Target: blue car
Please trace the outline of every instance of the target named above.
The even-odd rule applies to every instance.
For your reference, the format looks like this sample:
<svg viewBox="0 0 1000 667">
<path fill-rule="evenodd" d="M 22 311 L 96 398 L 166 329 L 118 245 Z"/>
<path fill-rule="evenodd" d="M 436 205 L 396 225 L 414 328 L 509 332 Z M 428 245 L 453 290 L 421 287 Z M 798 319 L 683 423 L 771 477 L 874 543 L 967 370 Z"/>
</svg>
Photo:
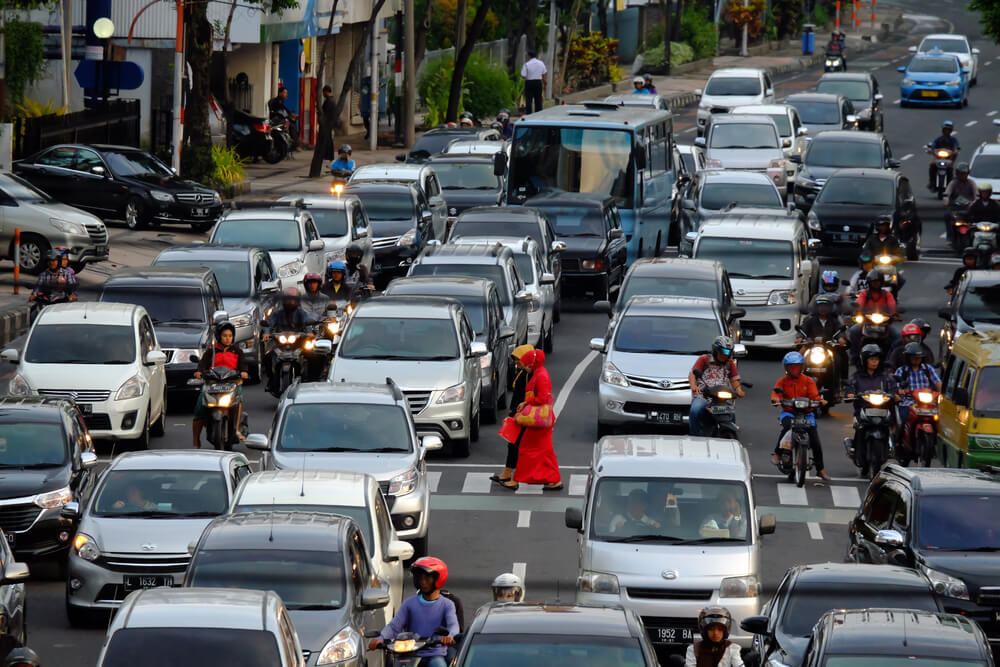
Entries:
<svg viewBox="0 0 1000 667">
<path fill-rule="evenodd" d="M 906 67 L 899 67 L 898 71 L 905 75 L 901 83 L 900 103 L 903 107 L 911 105 L 954 105 L 960 108 L 968 104 L 969 79 L 969 70 L 962 67 L 957 56 L 936 51 L 916 55 Z"/>
</svg>

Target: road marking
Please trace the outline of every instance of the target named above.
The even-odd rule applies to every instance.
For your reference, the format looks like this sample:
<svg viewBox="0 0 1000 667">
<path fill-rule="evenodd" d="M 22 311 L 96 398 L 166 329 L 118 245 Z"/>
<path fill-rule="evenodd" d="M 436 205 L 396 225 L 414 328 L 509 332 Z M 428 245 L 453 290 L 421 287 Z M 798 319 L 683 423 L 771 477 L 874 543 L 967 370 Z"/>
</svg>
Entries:
<svg viewBox="0 0 1000 667">
<path fill-rule="evenodd" d="M 462 493 L 489 493 L 490 489 L 492 483 L 490 479 L 491 473 L 486 473 L 470 472 L 466 474 L 463 484 Z"/>
<path fill-rule="evenodd" d="M 692 127 L 681 130 L 680 133 L 684 134 L 692 132 L 696 130 L 696 127 Z"/>
<path fill-rule="evenodd" d="M 997 110 L 993 110 L 985 114 L 987 117 L 991 117 L 997 115 L 998 111 Z"/>
<path fill-rule="evenodd" d="M 531 512 L 528 510 L 518 510 L 518 517 L 516 527 L 521 528 L 527 528 L 530 526 L 530 522 Z"/>
<path fill-rule="evenodd" d="M 830 489 L 835 507 L 850 507 L 857 508 L 860 504 L 860 496 L 857 487 L 851 486 L 831 486 Z"/>
<path fill-rule="evenodd" d="M 521 483 L 516 490 L 515 493 L 519 495 L 542 495 L 543 486 L 539 484 L 529 484 Z"/>
<path fill-rule="evenodd" d="M 976 120 L 972 120 L 965 123 L 966 128 L 967 127 L 970 127 L 975 125 L 979 122 Z"/>
<path fill-rule="evenodd" d="M 816 540 L 822 540 L 823 538 L 822 532 L 819 523 L 815 522 L 807 522 L 807 526 L 811 539 Z"/>
<path fill-rule="evenodd" d="M 948 238 L 947 237 L 946 232 L 942 232 L 939 236 L 939 238 L 944 239 Z"/>
<path fill-rule="evenodd" d="M 929 257 L 921 260 L 907 262 L 907 266 L 910 267 L 923 264 L 953 266 L 957 266 L 961 264 L 961 260 L 957 258 L 948 258 L 944 257 L 940 258 L 933 257 Z"/>
<path fill-rule="evenodd" d="M 442 471 L 429 471 L 427 474 L 429 488 L 431 493 L 437 493 L 442 475 Z"/>
<path fill-rule="evenodd" d="M 900 104 L 900 99 L 897 99 L 893 100 L 892 104 L 896 105 Z"/>
<path fill-rule="evenodd" d="M 524 586 L 526 579 L 526 563 L 522 562 L 514 562 L 513 565 L 512 571 L 515 575 L 519 577 L 522 583 L 522 587 Z"/>
<path fill-rule="evenodd" d="M 782 505 L 808 505 L 808 502 L 805 489 L 788 483 L 779 483 L 777 486 L 779 501 Z"/>
<path fill-rule="evenodd" d="M 910 153 L 905 155 L 901 157 L 901 161 L 906 161 L 914 157 L 914 154 Z"/>
<path fill-rule="evenodd" d="M 585 492 L 587 479 L 587 475 L 577 474 L 572 474 L 570 478 L 569 488 L 568 492 L 570 496 L 582 496 Z"/>
<path fill-rule="evenodd" d="M 771 479 L 788 479 L 786 474 L 752 473 L 754 478 Z M 831 477 L 830 481 L 868 484 L 869 480 L 865 479 Z"/>
<path fill-rule="evenodd" d="M 573 370 L 566 382 L 561 389 L 555 402 L 554 409 L 556 416 L 560 415 L 575 385 L 583 373 L 589 365 L 598 355 L 597 351 L 591 349 L 577 365 Z"/>
</svg>

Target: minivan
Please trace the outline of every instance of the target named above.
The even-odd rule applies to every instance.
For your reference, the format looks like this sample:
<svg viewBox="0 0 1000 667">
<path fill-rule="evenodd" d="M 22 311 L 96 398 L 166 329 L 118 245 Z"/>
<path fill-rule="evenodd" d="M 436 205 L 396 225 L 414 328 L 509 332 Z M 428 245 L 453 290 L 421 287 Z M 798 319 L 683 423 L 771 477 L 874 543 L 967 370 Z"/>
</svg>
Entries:
<svg viewBox="0 0 1000 667">
<path fill-rule="evenodd" d="M 1000 465 L 1000 401 L 996 397 L 996 388 L 1000 382 L 1000 331 L 968 332 L 957 339 L 946 362 L 945 370 L 942 374 L 942 392 L 939 399 L 940 423 L 938 437 L 940 461 L 947 467 L 962 467 L 977 468 L 985 464 Z"/>
</svg>

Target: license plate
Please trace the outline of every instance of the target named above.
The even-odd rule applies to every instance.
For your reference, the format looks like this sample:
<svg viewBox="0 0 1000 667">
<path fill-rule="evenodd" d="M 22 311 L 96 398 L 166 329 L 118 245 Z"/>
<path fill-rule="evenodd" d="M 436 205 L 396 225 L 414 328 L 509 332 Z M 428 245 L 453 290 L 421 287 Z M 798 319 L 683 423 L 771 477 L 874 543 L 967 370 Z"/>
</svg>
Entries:
<svg viewBox="0 0 1000 667">
<path fill-rule="evenodd" d="M 835 234 L 835 240 L 839 242 L 853 242 L 855 235 L 848 233 Z"/>
<path fill-rule="evenodd" d="M 922 97 L 927 97 L 934 98 L 938 97 L 938 91 L 932 90 L 924 90 L 920 92 Z"/>
<path fill-rule="evenodd" d="M 82 414 L 87 415 L 92 414 L 93 408 L 92 404 L 82 403 L 77 403 L 76 405 Z"/>
<path fill-rule="evenodd" d="M 646 421 L 653 423 L 664 424 L 677 424 L 683 422 L 682 414 L 678 412 L 669 412 L 651 411 L 646 413 Z"/>
<path fill-rule="evenodd" d="M 108 254 L 108 247 L 105 245 L 99 245 L 95 247 L 95 254 L 99 256 L 104 256 Z"/>
<path fill-rule="evenodd" d="M 130 591 L 161 587 L 171 587 L 175 584 L 173 576 L 163 575 L 124 575 L 124 587 L 126 591 Z"/>
<path fill-rule="evenodd" d="M 196 217 L 204 217 L 209 214 L 209 210 L 205 208 L 195 208 L 191 210 L 192 215 Z"/>
<path fill-rule="evenodd" d="M 665 643 L 669 644 L 686 643 L 691 643 L 694 639 L 694 633 L 692 628 L 671 628 L 657 627 L 650 629 L 651 639 L 654 643 Z"/>
<path fill-rule="evenodd" d="M 751 341 L 755 339 L 755 334 L 753 328 L 741 328 L 741 339 Z"/>
</svg>

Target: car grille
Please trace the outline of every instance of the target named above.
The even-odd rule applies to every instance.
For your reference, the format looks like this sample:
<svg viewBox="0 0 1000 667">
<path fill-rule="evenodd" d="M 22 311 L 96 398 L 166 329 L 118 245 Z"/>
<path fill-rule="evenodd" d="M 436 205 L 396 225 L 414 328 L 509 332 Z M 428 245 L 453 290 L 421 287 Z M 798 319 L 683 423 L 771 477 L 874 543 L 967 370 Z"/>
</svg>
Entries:
<svg viewBox="0 0 1000 667">
<path fill-rule="evenodd" d="M 188 204 L 210 204 L 214 203 L 214 196 L 210 193 L 189 192 L 187 193 L 178 193 L 174 196 L 178 202 Z"/>
<path fill-rule="evenodd" d="M 181 555 L 162 556 L 145 558 L 134 554 L 103 554 L 95 562 L 102 567 L 115 572 L 145 574 L 160 574 L 183 573 L 186 569 L 191 557 L 187 554 Z"/>
<path fill-rule="evenodd" d="M 641 388 L 665 391 L 690 391 L 690 386 L 687 379 L 679 379 L 673 380 L 647 377 L 632 375 L 625 375 L 630 384 L 636 387 Z"/>
<path fill-rule="evenodd" d="M 72 397 L 76 402 L 91 403 L 107 401 L 110 396 L 110 391 L 102 390 L 85 390 L 63 389 L 39 389 L 38 393 L 43 396 Z"/>
<path fill-rule="evenodd" d="M 427 406 L 431 395 L 431 391 L 403 391 L 409 403 L 411 412 L 414 416 L 418 414 Z"/>
<path fill-rule="evenodd" d="M 709 589 L 705 590 L 686 590 L 670 589 L 648 588 L 639 588 L 627 587 L 627 593 L 630 598 L 637 599 L 680 600 L 706 600 L 712 597 L 713 591 Z"/>
<path fill-rule="evenodd" d="M 372 240 L 372 245 L 373 249 L 387 248 L 395 246 L 401 236 L 393 236 L 391 237 L 386 237 L 376 238 Z"/>
<path fill-rule="evenodd" d="M 762 335 L 766 336 L 775 335 L 776 331 L 774 325 L 769 321 L 749 321 L 741 318 L 740 323 L 740 327 L 745 330 L 746 329 L 751 329 L 755 337 Z"/>
<path fill-rule="evenodd" d="M 710 113 L 715 114 L 725 114 L 729 112 L 729 108 L 725 107 L 714 106 L 710 108 Z"/>
<path fill-rule="evenodd" d="M 97 245 L 106 245 L 108 241 L 108 236 L 106 228 L 103 224 L 95 223 L 91 224 L 85 224 L 86 228 L 92 242 Z"/>
<path fill-rule="evenodd" d="M 739 289 L 736 295 L 736 302 L 741 306 L 758 306 L 767 305 L 771 290 L 755 290 Z M 742 326 L 746 326 L 744 323 Z"/>
<path fill-rule="evenodd" d="M 561 267 L 563 271 L 579 271 L 579 260 L 575 259 L 561 259 Z"/>
<path fill-rule="evenodd" d="M 88 430 L 111 430 L 111 425 L 110 416 L 105 413 L 96 413 L 88 415 L 84 415 L 84 420 Z"/>
<path fill-rule="evenodd" d="M 25 531 L 34 523 L 42 509 L 33 504 L 18 504 L 20 505 L 0 506 L 0 527 L 5 533 Z"/>
<path fill-rule="evenodd" d="M 984 587 L 980 588 L 977 600 L 979 604 L 985 606 L 996 606 L 1000 605 L 1000 587 Z"/>
</svg>

